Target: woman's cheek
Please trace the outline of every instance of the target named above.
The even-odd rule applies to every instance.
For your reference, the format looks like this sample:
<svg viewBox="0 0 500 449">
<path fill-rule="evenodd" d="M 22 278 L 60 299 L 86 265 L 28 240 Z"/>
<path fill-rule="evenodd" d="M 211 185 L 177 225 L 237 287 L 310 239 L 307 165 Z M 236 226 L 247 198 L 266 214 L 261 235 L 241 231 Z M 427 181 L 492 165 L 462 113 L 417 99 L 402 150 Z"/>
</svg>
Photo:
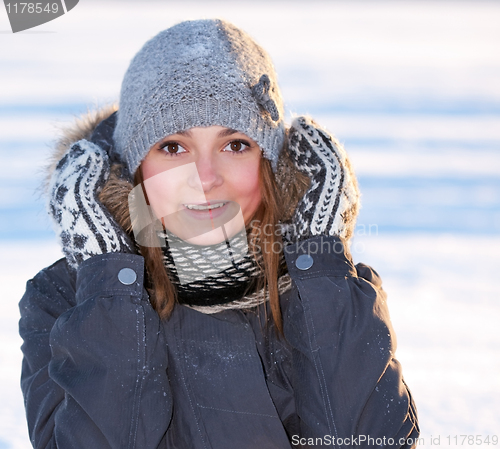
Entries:
<svg viewBox="0 0 500 449">
<path fill-rule="evenodd" d="M 157 174 L 145 180 L 144 185 L 148 198 L 150 204 L 154 211 L 157 218 L 165 217 L 176 212 L 178 208 L 175 199 L 175 194 L 170 193 L 177 190 L 173 184 L 172 186 L 171 178 L 168 174 L 168 170 Z"/>
<path fill-rule="evenodd" d="M 257 209 L 260 203 L 262 198 L 259 179 L 259 168 L 258 164 L 252 164 L 251 166 L 247 166 L 235 173 L 233 185 L 236 192 L 238 192 L 238 201 L 242 210 L 245 222 L 252 216 Z"/>
</svg>

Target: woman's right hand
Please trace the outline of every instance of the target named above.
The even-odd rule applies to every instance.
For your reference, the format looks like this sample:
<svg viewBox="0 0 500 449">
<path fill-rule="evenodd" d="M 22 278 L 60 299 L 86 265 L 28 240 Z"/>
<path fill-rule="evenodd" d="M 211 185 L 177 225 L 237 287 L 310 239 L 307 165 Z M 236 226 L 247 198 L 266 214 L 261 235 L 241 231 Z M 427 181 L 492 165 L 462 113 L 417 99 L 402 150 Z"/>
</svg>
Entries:
<svg viewBox="0 0 500 449">
<path fill-rule="evenodd" d="M 108 154 L 99 146 L 87 140 L 80 140 L 72 145 L 56 166 L 49 183 L 49 201 L 48 208 L 65 255 L 70 266 L 76 269 L 81 262 L 95 255 L 114 252 L 134 253 L 134 245 L 129 237 L 118 224 L 107 209 L 99 202 L 98 195 L 110 175 L 110 164 Z"/>
</svg>

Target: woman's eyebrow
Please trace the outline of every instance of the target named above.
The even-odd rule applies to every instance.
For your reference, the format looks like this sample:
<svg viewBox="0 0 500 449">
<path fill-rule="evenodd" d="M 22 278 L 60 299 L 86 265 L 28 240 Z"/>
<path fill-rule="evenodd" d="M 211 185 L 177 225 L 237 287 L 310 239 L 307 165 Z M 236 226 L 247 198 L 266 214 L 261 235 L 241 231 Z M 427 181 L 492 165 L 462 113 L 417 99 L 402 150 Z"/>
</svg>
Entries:
<svg viewBox="0 0 500 449">
<path fill-rule="evenodd" d="M 224 129 L 218 133 L 218 137 L 221 138 L 226 137 L 239 132 L 239 131 L 233 129 L 227 128 L 225 129 Z M 192 135 L 191 131 L 188 129 L 189 130 L 185 130 L 177 131 L 178 132 L 174 133 L 182 136 L 191 137 Z"/>
<path fill-rule="evenodd" d="M 229 136 L 233 134 L 238 133 L 238 131 L 233 129 L 225 129 L 221 131 L 220 131 L 218 135 L 218 137 L 222 138 L 225 137 Z"/>
<path fill-rule="evenodd" d="M 191 137 L 191 132 L 188 128 L 188 130 L 184 130 L 178 131 L 174 134 L 176 134 L 184 136 Z"/>
</svg>

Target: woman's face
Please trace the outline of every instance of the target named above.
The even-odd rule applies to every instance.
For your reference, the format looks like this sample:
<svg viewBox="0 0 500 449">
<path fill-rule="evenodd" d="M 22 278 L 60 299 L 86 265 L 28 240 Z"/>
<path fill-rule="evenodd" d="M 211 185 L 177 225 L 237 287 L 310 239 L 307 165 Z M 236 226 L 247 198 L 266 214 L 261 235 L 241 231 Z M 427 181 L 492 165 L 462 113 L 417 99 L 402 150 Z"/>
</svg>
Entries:
<svg viewBox="0 0 500 449">
<path fill-rule="evenodd" d="M 197 127 L 165 137 L 152 147 L 141 165 L 144 184 L 149 201 L 157 217 L 161 219 L 166 229 L 183 239 L 198 245 L 208 245 L 218 243 L 244 229 L 245 223 L 248 223 L 260 204 L 261 196 L 259 177 L 261 150 L 257 143 L 244 134 L 221 126 Z"/>
</svg>

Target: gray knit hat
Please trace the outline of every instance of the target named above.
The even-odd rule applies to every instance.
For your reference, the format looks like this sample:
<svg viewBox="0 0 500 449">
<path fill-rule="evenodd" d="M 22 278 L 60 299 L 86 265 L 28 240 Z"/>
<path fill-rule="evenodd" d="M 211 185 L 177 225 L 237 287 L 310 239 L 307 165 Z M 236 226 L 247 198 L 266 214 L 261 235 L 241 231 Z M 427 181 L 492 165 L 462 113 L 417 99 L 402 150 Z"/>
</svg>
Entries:
<svg viewBox="0 0 500 449">
<path fill-rule="evenodd" d="M 218 19 L 182 22 L 160 33 L 146 43 L 133 59 L 126 73 L 122 84 L 117 122 L 114 134 L 115 149 L 127 166 L 131 174 L 135 172 L 152 145 L 168 135 L 194 127 L 218 125 L 244 133 L 257 142 L 275 170 L 284 139 L 283 105 L 273 65 L 267 53 L 247 34 L 230 23 Z"/>
</svg>

